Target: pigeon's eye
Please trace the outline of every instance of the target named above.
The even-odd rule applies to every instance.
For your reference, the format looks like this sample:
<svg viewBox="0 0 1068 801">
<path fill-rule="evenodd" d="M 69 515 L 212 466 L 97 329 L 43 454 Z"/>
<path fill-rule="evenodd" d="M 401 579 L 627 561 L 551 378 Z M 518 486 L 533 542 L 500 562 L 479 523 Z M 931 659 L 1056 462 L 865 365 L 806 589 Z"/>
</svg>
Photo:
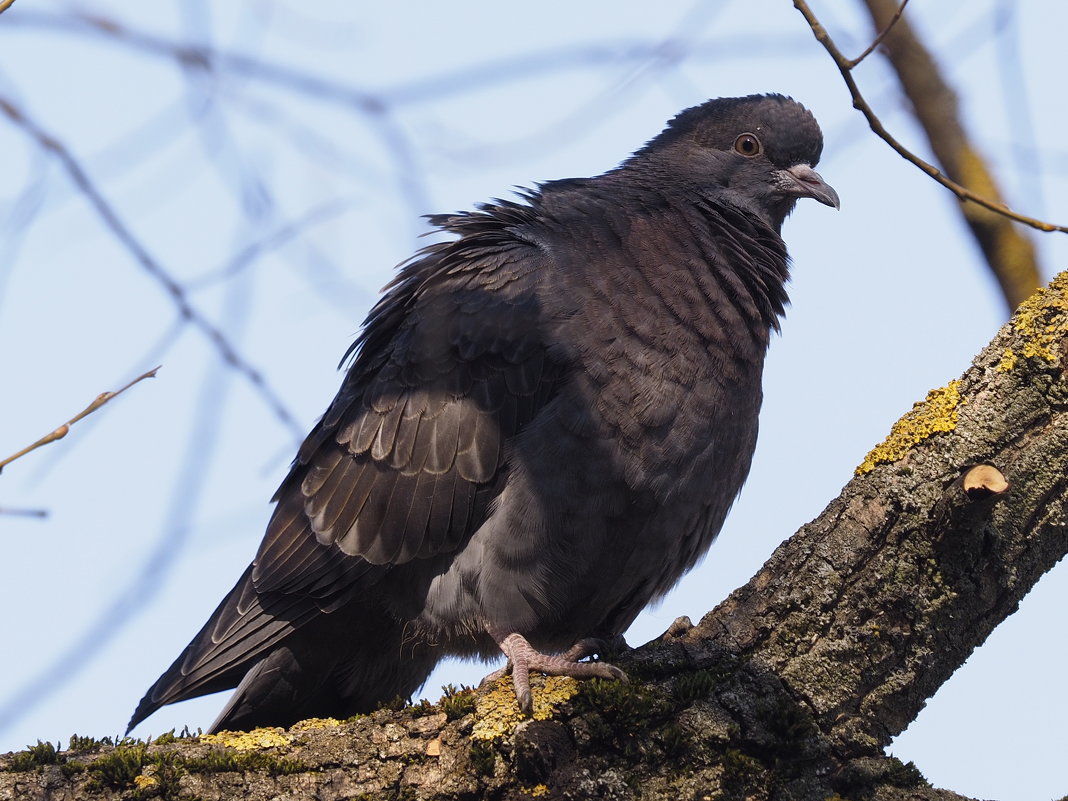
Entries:
<svg viewBox="0 0 1068 801">
<path fill-rule="evenodd" d="M 743 133 L 737 137 L 734 144 L 734 148 L 737 153 L 747 157 L 752 157 L 760 154 L 762 150 L 761 144 L 758 138 L 752 133 Z"/>
</svg>

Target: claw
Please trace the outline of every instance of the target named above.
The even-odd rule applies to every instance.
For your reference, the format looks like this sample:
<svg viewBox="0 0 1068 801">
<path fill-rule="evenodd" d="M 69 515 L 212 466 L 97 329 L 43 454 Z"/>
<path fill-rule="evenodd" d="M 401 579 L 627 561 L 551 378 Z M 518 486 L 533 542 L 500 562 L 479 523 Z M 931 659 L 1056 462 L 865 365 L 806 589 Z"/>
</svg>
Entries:
<svg viewBox="0 0 1068 801">
<path fill-rule="evenodd" d="M 501 678 L 511 672 L 517 699 L 521 711 L 528 716 L 532 714 L 532 696 L 530 686 L 530 671 L 537 671 L 547 675 L 586 678 L 596 677 L 627 681 L 626 674 L 616 666 L 601 662 L 581 662 L 577 660 L 604 649 L 605 641 L 592 638 L 580 641 L 563 655 L 548 655 L 535 650 L 523 636 L 513 632 L 498 642 L 499 646 L 508 659 L 506 666 L 490 674 L 483 680 L 482 684 Z"/>
</svg>

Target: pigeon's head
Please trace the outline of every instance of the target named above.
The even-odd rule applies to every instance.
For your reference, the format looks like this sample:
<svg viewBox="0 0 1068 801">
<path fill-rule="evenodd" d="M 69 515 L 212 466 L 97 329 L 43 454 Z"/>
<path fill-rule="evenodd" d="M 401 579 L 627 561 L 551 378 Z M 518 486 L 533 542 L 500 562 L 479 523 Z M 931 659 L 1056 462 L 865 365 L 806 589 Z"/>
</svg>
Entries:
<svg viewBox="0 0 1068 801">
<path fill-rule="evenodd" d="M 643 167 L 672 180 L 695 188 L 719 201 L 733 204 L 762 216 L 778 230 L 798 199 L 807 197 L 836 208 L 840 205 L 837 193 L 814 169 L 820 158 L 823 143 L 821 131 L 813 115 L 799 103 L 783 95 L 769 94 L 716 99 L 683 111 L 670 121 L 667 128 L 631 158 L 627 166 Z"/>
</svg>

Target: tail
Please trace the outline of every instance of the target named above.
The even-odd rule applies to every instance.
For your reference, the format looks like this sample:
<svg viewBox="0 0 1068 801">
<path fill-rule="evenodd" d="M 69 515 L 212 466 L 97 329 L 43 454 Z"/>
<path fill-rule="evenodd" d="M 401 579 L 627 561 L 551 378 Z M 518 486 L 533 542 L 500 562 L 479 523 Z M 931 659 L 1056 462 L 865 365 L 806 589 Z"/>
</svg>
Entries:
<svg viewBox="0 0 1068 801">
<path fill-rule="evenodd" d="M 258 594 L 251 583 L 251 566 L 185 650 L 145 694 L 130 720 L 127 732 L 164 705 L 227 689 L 238 688 L 209 730 L 244 730 L 260 726 L 287 726 L 310 717 L 345 717 L 368 712 L 398 696 L 406 697 L 422 686 L 440 656 L 436 648 L 405 641 L 405 625 L 374 603 L 358 597 L 331 612 L 322 612 L 312 598 L 278 593 Z"/>
</svg>

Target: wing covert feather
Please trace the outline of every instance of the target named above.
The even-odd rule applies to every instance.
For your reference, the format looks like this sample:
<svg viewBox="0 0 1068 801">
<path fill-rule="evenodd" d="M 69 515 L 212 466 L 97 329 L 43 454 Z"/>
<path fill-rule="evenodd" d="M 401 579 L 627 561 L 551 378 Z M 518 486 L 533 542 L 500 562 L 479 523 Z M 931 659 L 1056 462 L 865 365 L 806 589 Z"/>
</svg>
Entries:
<svg viewBox="0 0 1068 801">
<path fill-rule="evenodd" d="M 551 267 L 547 255 L 526 241 L 503 235 L 499 223 L 491 247 L 478 246 L 478 235 L 430 246 L 419 260 L 406 265 L 370 315 L 339 394 L 308 437 L 276 498 L 279 502 L 253 567 L 252 580 L 258 592 L 296 592 L 334 606 L 381 571 L 344 570 L 337 563 L 389 566 L 454 550 L 483 522 L 489 501 L 500 489 L 506 444 L 552 397 L 565 373 L 565 366 L 550 357 L 546 327 L 537 292 L 538 275 Z M 461 228 L 471 221 L 450 217 Z"/>
</svg>

